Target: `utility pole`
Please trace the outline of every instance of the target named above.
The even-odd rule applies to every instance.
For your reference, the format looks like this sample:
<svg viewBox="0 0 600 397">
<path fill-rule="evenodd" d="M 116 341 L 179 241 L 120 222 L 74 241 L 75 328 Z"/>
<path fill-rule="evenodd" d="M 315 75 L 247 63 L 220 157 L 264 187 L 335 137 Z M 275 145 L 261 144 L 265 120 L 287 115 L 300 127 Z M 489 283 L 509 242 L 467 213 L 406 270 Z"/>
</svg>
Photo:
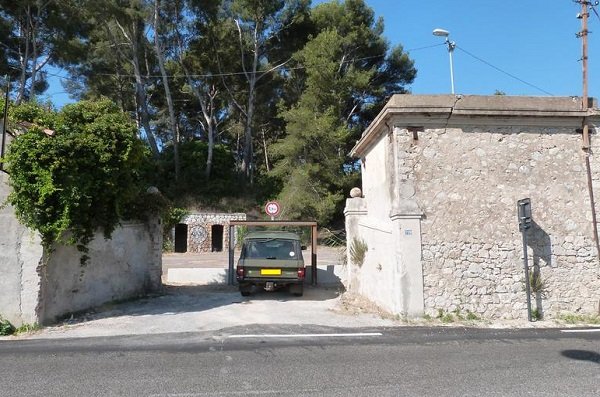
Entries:
<svg viewBox="0 0 600 397">
<path fill-rule="evenodd" d="M 589 32 L 588 27 L 589 9 L 598 4 L 598 0 L 593 3 L 588 0 L 574 0 L 581 5 L 581 12 L 576 16 L 582 20 L 582 28 L 580 32 L 575 35 L 582 40 L 582 109 L 585 113 L 582 126 L 583 132 L 583 138 L 582 147 L 585 159 L 587 176 L 588 192 L 590 199 L 592 220 L 593 232 L 593 240 L 596 246 L 598 258 L 600 261 L 600 242 L 598 238 L 598 229 L 593 188 L 593 181 L 590 160 L 590 144 L 589 127 L 587 121 L 587 113 L 589 108 L 588 93 L 588 36 Z"/>
<path fill-rule="evenodd" d="M 582 20 L 582 30 L 576 35 L 582 39 L 582 80 L 583 84 L 582 91 L 582 109 L 587 111 L 588 107 L 588 44 L 588 20 L 589 14 L 588 7 L 591 3 L 586 0 L 580 0 L 581 8 L 581 12 L 579 15 Z M 586 140 L 584 135 L 584 143 L 589 143 L 589 138 Z"/>
</svg>

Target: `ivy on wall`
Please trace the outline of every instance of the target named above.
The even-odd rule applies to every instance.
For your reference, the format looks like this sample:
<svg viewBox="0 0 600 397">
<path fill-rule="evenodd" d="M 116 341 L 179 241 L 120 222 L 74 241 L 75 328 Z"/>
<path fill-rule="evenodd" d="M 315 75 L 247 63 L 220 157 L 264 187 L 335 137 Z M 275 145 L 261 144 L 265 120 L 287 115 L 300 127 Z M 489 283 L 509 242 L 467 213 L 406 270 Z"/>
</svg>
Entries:
<svg viewBox="0 0 600 397">
<path fill-rule="evenodd" d="M 17 218 L 26 226 L 39 231 L 44 247 L 49 248 L 56 242 L 75 244 L 81 252 L 87 252 L 87 247 L 97 229 L 101 229 L 107 239 L 122 219 L 140 218 L 148 207 L 146 193 L 140 174 L 145 158 L 144 144 L 137 138 L 137 131 L 129 116 L 108 100 L 84 101 L 66 106 L 60 111 L 45 110 L 37 105 L 27 104 L 22 108 L 16 107 L 11 112 L 13 123 L 23 121 L 35 123 L 27 132 L 18 136 L 8 148 L 6 159 L 12 190 L 7 200 L 15 209 Z M 55 133 L 50 137 L 42 128 L 52 128 Z"/>
</svg>

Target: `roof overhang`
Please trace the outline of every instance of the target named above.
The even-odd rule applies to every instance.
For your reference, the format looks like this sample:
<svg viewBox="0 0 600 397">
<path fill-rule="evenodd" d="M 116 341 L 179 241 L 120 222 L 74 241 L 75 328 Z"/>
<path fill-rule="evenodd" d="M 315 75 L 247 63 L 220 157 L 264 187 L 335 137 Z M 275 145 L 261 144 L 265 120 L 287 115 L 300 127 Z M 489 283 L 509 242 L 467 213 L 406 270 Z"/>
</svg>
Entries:
<svg viewBox="0 0 600 397">
<path fill-rule="evenodd" d="M 561 127 L 577 129 L 582 127 L 584 120 L 592 124 L 600 123 L 600 114 L 594 100 L 590 101 L 590 109 L 583 110 L 580 97 L 542 97 L 455 95 L 413 95 L 399 94 L 393 96 L 365 131 L 349 154 L 354 157 L 360 157 L 383 135 L 387 133 L 394 127 L 453 128 L 485 126 Z"/>
</svg>

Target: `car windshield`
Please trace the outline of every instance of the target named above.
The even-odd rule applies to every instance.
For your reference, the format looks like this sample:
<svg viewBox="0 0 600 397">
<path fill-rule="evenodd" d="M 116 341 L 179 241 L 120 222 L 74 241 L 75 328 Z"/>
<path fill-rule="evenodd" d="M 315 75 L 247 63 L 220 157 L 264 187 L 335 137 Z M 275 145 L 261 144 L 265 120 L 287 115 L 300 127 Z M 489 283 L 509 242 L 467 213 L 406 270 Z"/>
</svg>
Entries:
<svg viewBox="0 0 600 397">
<path fill-rule="evenodd" d="M 246 241 L 241 254 L 243 258 L 256 259 L 292 259 L 296 260 L 300 258 L 301 254 L 298 241 L 281 239 L 252 239 Z"/>
</svg>

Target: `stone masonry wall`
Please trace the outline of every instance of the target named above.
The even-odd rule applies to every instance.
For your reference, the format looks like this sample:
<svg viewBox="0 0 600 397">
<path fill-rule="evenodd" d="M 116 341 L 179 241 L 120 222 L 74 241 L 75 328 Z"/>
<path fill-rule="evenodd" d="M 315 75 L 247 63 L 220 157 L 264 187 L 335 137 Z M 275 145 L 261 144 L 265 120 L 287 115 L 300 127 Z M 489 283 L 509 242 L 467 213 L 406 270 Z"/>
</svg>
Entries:
<svg viewBox="0 0 600 397">
<path fill-rule="evenodd" d="M 522 238 L 517 225 L 516 200 L 531 197 L 534 225 L 528 232 L 528 255 L 530 267 L 540 274 L 545 288 L 532 299 L 533 308 L 550 317 L 557 316 L 562 312 L 591 314 L 598 312 L 600 301 L 600 266 L 593 241 L 589 198 L 587 187 L 584 153 L 581 149 L 581 135 L 569 128 L 490 127 L 486 129 L 469 128 L 427 129 L 419 134 L 419 140 L 407 139 L 412 134 L 402 130 L 397 138 L 402 149 L 405 179 L 417 179 L 415 196 L 425 215 L 422 221 L 422 253 L 425 312 L 434 316 L 439 309 L 469 311 L 488 317 L 526 318 Z M 596 200 L 600 199 L 599 163 L 592 158 Z M 598 152 L 597 138 L 592 140 Z"/>
<path fill-rule="evenodd" d="M 246 214 L 240 213 L 199 213 L 195 214 L 191 214 L 183 218 L 181 222 L 188 225 L 188 229 L 187 252 L 212 252 L 212 225 L 223 225 L 223 250 L 227 249 L 229 240 L 229 222 L 233 220 L 246 220 Z"/>
</svg>

